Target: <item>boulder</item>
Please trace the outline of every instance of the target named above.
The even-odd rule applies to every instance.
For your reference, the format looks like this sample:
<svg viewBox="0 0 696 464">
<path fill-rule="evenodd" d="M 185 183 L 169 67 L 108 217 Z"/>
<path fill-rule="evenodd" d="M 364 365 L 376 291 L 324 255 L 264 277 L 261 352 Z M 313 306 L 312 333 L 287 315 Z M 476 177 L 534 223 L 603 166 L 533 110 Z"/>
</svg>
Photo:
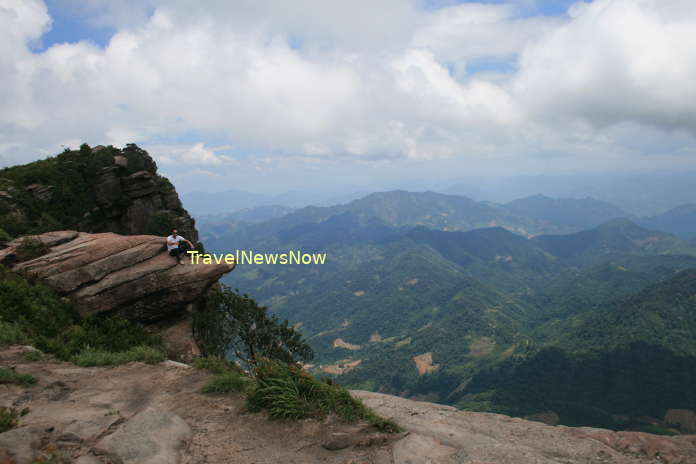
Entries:
<svg viewBox="0 0 696 464">
<path fill-rule="evenodd" d="M 10 266 L 12 270 L 27 277 L 39 280 L 73 301 L 82 316 L 105 312 L 118 314 L 130 320 L 148 324 L 156 324 L 168 344 L 185 359 L 197 355 L 197 349 L 191 339 L 189 316 L 211 286 L 224 274 L 233 270 L 234 264 L 192 264 L 184 259 L 185 265 L 177 265 L 176 260 L 166 252 L 165 238 L 151 235 L 120 235 L 112 233 L 90 233 L 71 231 L 56 231 L 31 237 L 33 243 L 40 242 L 43 246 L 38 257 L 23 261 L 22 248 L 25 238 L 12 240 L 7 248 L 0 250 L 0 262 Z"/>
<path fill-rule="evenodd" d="M 148 408 L 130 419 L 114 433 L 106 437 L 97 444 L 97 448 L 106 450 L 116 455 L 126 464 L 130 463 L 147 464 L 172 464 L 180 461 L 179 452 L 185 442 L 191 435 L 191 429 L 182 418 L 171 412 Z"/>
</svg>

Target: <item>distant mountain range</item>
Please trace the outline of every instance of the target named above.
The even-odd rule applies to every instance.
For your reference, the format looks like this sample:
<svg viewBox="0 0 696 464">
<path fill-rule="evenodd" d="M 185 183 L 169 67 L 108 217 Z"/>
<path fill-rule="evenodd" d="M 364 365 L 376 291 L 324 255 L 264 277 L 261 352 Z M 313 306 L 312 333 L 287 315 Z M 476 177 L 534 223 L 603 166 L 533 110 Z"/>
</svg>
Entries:
<svg viewBox="0 0 696 464">
<path fill-rule="evenodd" d="M 312 369 L 352 386 L 454 404 L 464 408 L 526 415 L 553 410 L 565 424 L 642 429 L 635 418 L 647 415 L 658 418 L 669 408 L 696 409 L 696 399 L 687 374 L 670 375 L 696 363 L 693 341 L 696 282 L 690 269 L 696 269 L 696 246 L 673 235 L 641 227 L 612 205 L 592 199 L 557 199 L 535 196 L 499 205 L 452 195 L 397 191 L 372 194 L 344 205 L 302 208 L 261 222 L 239 221 L 206 239 L 208 250 L 252 249 L 263 252 L 294 249 L 327 252 L 326 265 L 240 265 L 227 283 L 256 297 L 281 316 L 298 325 L 318 353 Z M 648 377 L 665 397 L 648 408 L 652 393 L 637 382 Z M 624 363 L 630 385 L 613 379 L 616 359 Z M 606 390 L 606 398 L 624 398 L 614 406 L 597 392 Z M 641 362 L 641 357 L 660 363 L 658 367 Z M 573 401 L 579 390 L 590 392 Z M 200 223 L 203 237 L 207 228 Z"/>
</svg>

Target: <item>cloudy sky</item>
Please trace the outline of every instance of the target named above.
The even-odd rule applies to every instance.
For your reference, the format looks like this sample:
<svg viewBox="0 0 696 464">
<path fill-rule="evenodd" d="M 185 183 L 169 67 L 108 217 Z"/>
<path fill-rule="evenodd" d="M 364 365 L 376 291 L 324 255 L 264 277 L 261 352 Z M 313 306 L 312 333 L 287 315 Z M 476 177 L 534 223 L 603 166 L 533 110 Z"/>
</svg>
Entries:
<svg viewBox="0 0 696 464">
<path fill-rule="evenodd" d="M 137 143 L 149 150 L 180 191 L 238 189 L 269 192 L 343 184 L 362 185 L 420 178 L 446 181 L 460 176 L 696 169 L 696 0 L 597 0 L 590 2 L 539 0 L 461 2 L 450 0 L 208 0 L 204 2 L 177 0 L 0 0 L 0 167 L 25 162 L 60 152 L 64 146 Z"/>
</svg>

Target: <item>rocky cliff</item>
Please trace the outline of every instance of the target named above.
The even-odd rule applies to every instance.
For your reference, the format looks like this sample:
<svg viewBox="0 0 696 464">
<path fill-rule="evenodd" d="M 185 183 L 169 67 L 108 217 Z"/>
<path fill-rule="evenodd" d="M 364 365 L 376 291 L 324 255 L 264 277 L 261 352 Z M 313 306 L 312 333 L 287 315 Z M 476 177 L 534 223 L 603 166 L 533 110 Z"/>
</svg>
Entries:
<svg viewBox="0 0 696 464">
<path fill-rule="evenodd" d="M 162 236 L 142 235 L 120 235 L 112 233 L 89 233 L 73 231 L 56 231 L 17 239 L 8 243 L 5 249 L 0 250 L 0 263 L 29 278 L 41 280 L 60 294 L 70 298 L 82 316 L 98 313 L 118 314 L 130 320 L 154 326 L 163 336 L 170 352 L 180 359 L 188 359 L 197 353 L 191 335 L 189 315 L 202 300 L 202 296 L 223 274 L 232 270 L 235 265 L 223 264 L 193 264 L 177 265 L 176 260 L 166 252 L 165 240 Z"/>
<path fill-rule="evenodd" d="M 166 235 L 171 227 L 178 227 L 181 234 L 195 243 L 199 240 L 194 221 L 184 208 L 173 185 L 158 173 L 156 164 L 146 151 L 130 143 L 122 149 L 99 146 L 92 148 L 84 144 L 79 150 L 67 150 L 59 155 L 24 165 L 0 169 L 0 214 L 4 219 L 0 227 L 12 237 L 66 229 L 88 232 L 112 232 L 126 235 L 141 234 Z"/>
<path fill-rule="evenodd" d="M 28 362 L 26 354 L 31 348 L 15 347 L 0 352 L 0 366 L 11 366 L 18 372 L 35 376 L 39 382 L 34 386 L 5 385 L 0 390 L 0 406 L 12 406 L 29 412 L 19 419 L 18 427 L 0 434 L 0 462 L 24 464 L 57 452 L 69 459 L 55 462 L 142 464 L 268 464 L 272 463 L 381 464 L 696 464 L 696 435 L 669 437 L 633 432 L 614 432 L 609 430 L 555 426 L 494 414 L 464 412 L 451 407 L 368 392 L 352 392 L 377 412 L 396 421 L 406 432 L 387 436 L 364 424 L 348 424 L 336 419 L 292 421 L 271 420 L 264 414 L 249 414 L 241 394 L 201 394 L 210 374 L 186 365 L 169 361 L 154 365 L 135 363 L 109 368 L 83 368 L 53 361 Z"/>
</svg>

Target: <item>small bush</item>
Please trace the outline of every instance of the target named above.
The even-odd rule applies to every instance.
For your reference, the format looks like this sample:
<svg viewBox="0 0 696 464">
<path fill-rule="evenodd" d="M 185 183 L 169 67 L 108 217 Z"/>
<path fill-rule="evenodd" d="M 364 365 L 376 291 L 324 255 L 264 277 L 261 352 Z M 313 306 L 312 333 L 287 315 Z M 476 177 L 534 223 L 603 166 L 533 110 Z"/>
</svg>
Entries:
<svg viewBox="0 0 696 464">
<path fill-rule="evenodd" d="M 334 414 L 348 421 L 365 420 L 384 431 L 392 433 L 400 430 L 397 424 L 378 416 L 370 410 L 360 401 L 352 397 L 348 391 L 340 385 L 320 381 L 304 371 L 298 366 L 270 360 L 261 360 L 256 371 L 256 385 L 247 398 L 248 408 L 253 411 L 264 409 L 268 411 L 272 417 L 289 419 L 322 418 L 329 414 Z"/>
<path fill-rule="evenodd" d="M 13 428 L 17 426 L 18 422 L 19 414 L 15 408 L 11 408 L 0 406 L 0 433 L 4 432 Z"/>
<path fill-rule="evenodd" d="M 7 368 L 0 368 L 0 384 L 16 384 L 26 386 L 32 385 L 37 382 L 36 378 L 31 375 L 27 374 L 21 374 L 11 369 Z"/>
<path fill-rule="evenodd" d="M 141 345 L 122 352 L 112 352 L 88 348 L 84 350 L 79 354 L 72 357 L 71 362 L 83 367 L 104 366 L 109 366 L 123 364 L 131 362 L 144 362 L 150 364 L 158 363 L 163 361 L 167 358 L 163 352 L 155 348 Z"/>
<path fill-rule="evenodd" d="M 220 393 L 243 392 L 247 391 L 249 387 L 253 384 L 253 380 L 240 373 L 232 371 L 230 371 L 220 374 L 214 375 L 207 384 L 203 387 L 202 392 L 205 393 Z"/>
</svg>

